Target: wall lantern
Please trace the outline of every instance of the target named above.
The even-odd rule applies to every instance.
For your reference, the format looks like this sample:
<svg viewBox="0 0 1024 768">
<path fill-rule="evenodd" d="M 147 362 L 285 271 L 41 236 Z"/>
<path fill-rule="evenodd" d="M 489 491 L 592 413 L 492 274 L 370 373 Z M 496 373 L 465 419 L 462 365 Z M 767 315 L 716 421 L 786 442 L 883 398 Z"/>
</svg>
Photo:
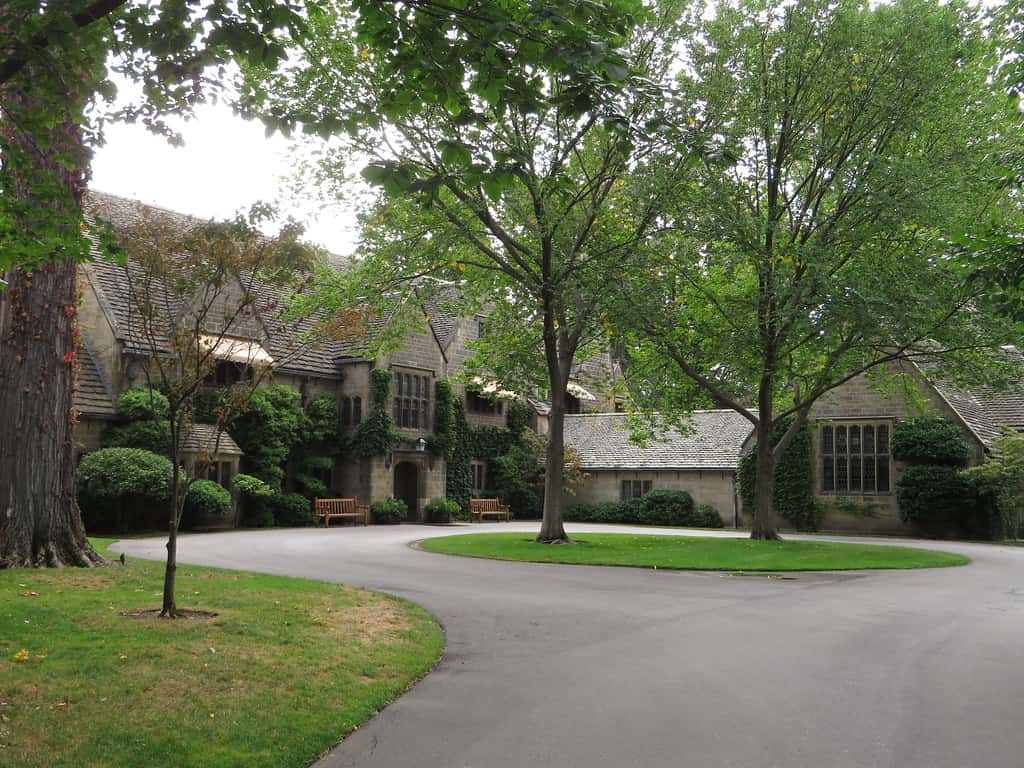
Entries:
<svg viewBox="0 0 1024 768">
<path fill-rule="evenodd" d="M 427 445 L 427 441 L 424 437 L 419 437 L 416 442 L 416 452 L 422 453 L 426 451 Z"/>
</svg>

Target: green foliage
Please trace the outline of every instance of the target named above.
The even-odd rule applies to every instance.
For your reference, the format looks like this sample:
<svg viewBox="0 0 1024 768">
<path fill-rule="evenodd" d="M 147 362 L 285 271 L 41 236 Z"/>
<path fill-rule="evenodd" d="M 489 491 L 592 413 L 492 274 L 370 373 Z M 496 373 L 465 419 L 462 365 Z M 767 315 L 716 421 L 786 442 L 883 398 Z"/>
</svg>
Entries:
<svg viewBox="0 0 1024 768">
<path fill-rule="evenodd" d="M 919 417 L 898 421 L 893 429 L 891 451 L 894 459 L 905 462 L 941 465 L 962 466 L 967 462 L 969 455 L 968 444 L 960 427 L 951 420 L 941 417 Z"/>
<path fill-rule="evenodd" d="M 520 435 L 524 430 L 529 429 L 532 412 L 531 406 L 524 400 L 517 399 L 508 403 L 507 408 L 507 429 L 514 435 Z"/>
<path fill-rule="evenodd" d="M 455 444 L 456 416 L 453 391 L 450 381 L 440 378 L 435 385 L 435 405 L 433 426 L 434 430 L 428 442 L 430 450 L 436 455 L 441 456 L 448 460 L 452 458 Z"/>
<path fill-rule="evenodd" d="M 254 476 L 242 473 L 235 475 L 232 481 L 233 488 L 241 495 L 248 498 L 266 498 L 272 496 L 274 492 L 272 488 L 262 480 Z"/>
<path fill-rule="evenodd" d="M 275 489 L 280 489 L 285 476 L 284 465 L 292 449 L 301 437 L 301 430 L 307 423 L 301 405 L 301 397 L 298 392 L 283 384 L 257 388 L 253 391 L 245 410 L 230 421 L 229 428 L 230 434 L 244 453 L 244 465 L 248 471 Z"/>
<path fill-rule="evenodd" d="M 325 498 L 331 495 L 327 485 L 321 480 L 314 476 L 305 474 L 299 474 L 295 476 L 295 482 L 300 493 L 305 497 L 309 499 L 320 498 Z"/>
<path fill-rule="evenodd" d="M 995 442 L 994 456 L 983 464 L 962 471 L 961 476 L 971 483 L 978 500 L 978 524 L 982 530 L 979 535 L 994 540 L 1019 538 L 1024 537 L 1024 436 L 1017 434 L 1006 434 Z"/>
<path fill-rule="evenodd" d="M 391 417 L 390 396 L 393 374 L 386 369 L 376 368 L 370 373 L 370 402 L 368 412 L 358 426 L 352 438 L 352 449 L 355 455 L 366 458 L 385 455 L 391 450 L 399 438 Z"/>
<path fill-rule="evenodd" d="M 491 459 L 488 464 L 490 475 L 489 484 L 497 490 L 499 496 L 509 504 L 513 515 L 516 519 L 529 519 L 538 517 L 541 511 L 541 488 L 539 481 L 543 469 L 542 462 L 543 454 L 538 451 L 536 443 L 531 443 L 528 439 L 532 434 L 527 430 L 504 452 Z M 508 434 L 514 434 L 508 429 Z"/>
<path fill-rule="evenodd" d="M 695 508 L 692 497 L 685 491 L 661 489 L 652 491 L 640 498 L 619 502 L 582 503 L 571 505 L 565 513 L 565 520 L 572 522 L 592 522 L 666 526 L 722 528 L 724 524 L 721 517 L 712 507 L 705 505 Z"/>
<path fill-rule="evenodd" d="M 190 512 L 199 517 L 227 517 L 231 510 L 231 494 L 217 482 L 210 480 L 196 480 L 191 484 L 186 499 L 186 513 Z"/>
<path fill-rule="evenodd" d="M 812 531 L 819 530 L 823 511 L 815 502 L 812 485 L 811 446 L 810 429 L 806 424 L 794 437 L 775 467 L 775 484 L 773 502 L 775 511 L 799 530 Z M 739 495 L 746 516 L 752 518 L 753 514 L 756 476 L 756 444 L 740 457 L 737 479 Z M 772 433 L 773 446 L 784 434 L 793 420 L 786 419 L 774 425 Z"/>
<path fill-rule="evenodd" d="M 961 537 L 970 535 L 975 526 L 976 500 L 973 484 L 954 467 L 946 465 L 922 464 L 906 467 L 896 485 L 896 493 L 900 516 L 904 522 L 912 523 L 928 535 L 943 537 Z"/>
<path fill-rule="evenodd" d="M 463 511 L 468 514 L 469 504 L 472 488 L 471 460 L 473 456 L 472 433 L 465 414 L 465 405 L 462 398 L 456 398 L 453 403 L 454 421 L 450 457 L 447 462 L 446 487 L 446 497 L 457 502 Z"/>
<path fill-rule="evenodd" d="M 106 448 L 84 455 L 78 467 L 77 480 L 79 494 L 98 500 L 112 500 L 131 495 L 141 495 L 157 500 L 170 499 L 173 467 L 167 458 L 145 450 L 133 448 Z"/>
<path fill-rule="evenodd" d="M 303 526 L 312 525 L 314 521 L 311 501 L 299 493 L 284 493 L 282 494 L 275 494 L 265 501 L 273 517 L 274 526 L 286 527 Z"/>
<path fill-rule="evenodd" d="M 102 432 L 101 441 L 104 448 L 122 447 L 143 449 L 164 456 L 169 456 L 171 447 L 170 424 L 168 420 L 151 420 L 147 419 L 109 426 Z"/>
<path fill-rule="evenodd" d="M 169 412 L 169 402 L 166 396 L 157 389 L 148 387 L 139 387 L 125 390 L 118 396 L 116 406 L 118 417 L 126 421 L 157 420 L 166 420 Z"/>
<path fill-rule="evenodd" d="M 393 524 L 400 523 L 405 521 L 408 513 L 408 508 L 405 502 L 399 499 L 389 499 L 387 500 L 375 502 L 371 504 L 371 515 L 372 519 L 375 524 Z"/>
<path fill-rule="evenodd" d="M 337 398 L 333 395 L 324 393 L 313 399 L 306 405 L 305 412 L 307 419 L 304 429 L 303 442 L 307 445 L 315 446 L 322 452 L 329 454 L 337 453 L 339 449 L 341 430 Z"/>
<path fill-rule="evenodd" d="M 450 523 L 457 519 L 461 512 L 461 508 L 458 502 L 439 497 L 430 500 L 424 508 L 427 522 L 436 523 Z"/>
</svg>

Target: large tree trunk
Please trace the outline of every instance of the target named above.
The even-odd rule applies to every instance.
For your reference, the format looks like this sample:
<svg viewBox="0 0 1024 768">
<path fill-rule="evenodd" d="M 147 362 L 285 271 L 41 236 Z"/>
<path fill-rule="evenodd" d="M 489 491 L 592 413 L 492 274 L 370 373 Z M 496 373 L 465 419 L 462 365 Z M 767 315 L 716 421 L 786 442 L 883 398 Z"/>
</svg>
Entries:
<svg viewBox="0 0 1024 768">
<path fill-rule="evenodd" d="M 564 434 L 565 394 L 555 393 L 552 398 L 549 422 L 544 490 L 543 518 L 540 532 L 537 537 L 537 542 L 548 543 L 569 542 L 563 524 Z"/>
<path fill-rule="evenodd" d="M 76 501 L 75 486 L 73 392 L 76 372 L 77 330 L 75 326 L 76 264 L 64 253 L 46 254 L 52 261 L 30 271 L 13 268 L 7 274 L 8 287 L 0 290 L 0 407 L 7 446 L 0 453 L 0 567 L 88 566 L 105 562 L 88 543 Z M 3 194 L 29 212 L 37 226 L 43 220 L 52 228 L 68 227 L 64 235 L 68 243 L 81 237 L 77 224 L 85 184 L 87 153 L 71 114 L 41 137 L 23 132 L 10 116 L 32 114 L 32 100 L 10 87 L 0 95 L 0 145 L 3 149 Z M 19 221 L 29 231 L 32 225 Z"/>
<path fill-rule="evenodd" d="M 76 500 L 72 403 L 75 369 L 74 313 L 76 293 L 75 262 L 65 261 L 46 265 L 34 271 L 9 270 L 8 287 L 0 292 L 0 413 L 3 419 L 7 450 L 0 450 L 0 567 L 38 567 L 89 566 L 105 562 L 88 543 Z"/>
<path fill-rule="evenodd" d="M 754 497 L 754 518 L 751 529 L 751 538 L 758 540 L 777 540 L 781 538 L 777 531 L 774 504 L 774 481 L 775 465 L 773 449 L 771 442 L 771 424 L 762 419 L 756 430 L 756 467 Z"/>
</svg>

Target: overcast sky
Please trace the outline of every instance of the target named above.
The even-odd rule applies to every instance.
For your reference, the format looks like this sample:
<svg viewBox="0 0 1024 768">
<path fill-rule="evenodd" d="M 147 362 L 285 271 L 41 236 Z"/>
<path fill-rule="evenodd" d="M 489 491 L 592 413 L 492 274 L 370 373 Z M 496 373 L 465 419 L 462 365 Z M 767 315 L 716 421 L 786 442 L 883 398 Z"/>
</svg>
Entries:
<svg viewBox="0 0 1024 768">
<path fill-rule="evenodd" d="M 288 213 L 307 224 L 307 238 L 333 252 L 344 254 L 351 251 L 357 239 L 354 213 L 338 204 L 321 212 L 316 200 L 295 201 L 285 190 L 293 165 L 289 141 L 278 135 L 266 139 L 262 124 L 237 118 L 226 105 L 205 105 L 198 110 L 195 119 L 173 123 L 186 140 L 184 147 L 172 147 L 162 138 L 151 134 L 139 125 L 113 124 L 106 127 L 106 145 L 97 150 L 93 164 L 92 188 L 204 218 L 225 218 L 259 200 L 277 203 L 282 213 Z"/>
</svg>

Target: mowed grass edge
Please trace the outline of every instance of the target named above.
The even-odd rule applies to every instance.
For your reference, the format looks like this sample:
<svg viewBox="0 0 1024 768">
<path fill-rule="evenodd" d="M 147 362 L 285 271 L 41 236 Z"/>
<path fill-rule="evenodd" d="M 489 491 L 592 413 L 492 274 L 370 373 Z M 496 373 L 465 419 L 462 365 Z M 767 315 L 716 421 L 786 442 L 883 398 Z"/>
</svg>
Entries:
<svg viewBox="0 0 1024 768">
<path fill-rule="evenodd" d="M 703 537 L 637 534 L 585 533 L 572 535 L 573 544 L 537 544 L 529 533 L 480 533 L 426 539 L 418 544 L 424 550 L 445 554 L 527 562 L 660 568 L 683 570 L 746 571 L 786 571 L 904 569 L 959 566 L 970 562 L 969 558 L 958 554 L 910 547 L 797 540 L 787 540 L 779 542 L 756 541 L 743 537 Z"/>
<path fill-rule="evenodd" d="M 214 620 L 139 620 L 121 616 L 122 612 L 159 607 L 163 563 L 129 558 L 127 566 L 86 569 L 0 571 L 0 764 L 8 768 L 76 766 L 218 767 L 238 766 L 303 767 L 427 674 L 443 653 L 444 635 L 434 618 L 418 606 L 395 597 L 323 582 L 179 565 L 178 607 L 218 613 Z"/>
</svg>

